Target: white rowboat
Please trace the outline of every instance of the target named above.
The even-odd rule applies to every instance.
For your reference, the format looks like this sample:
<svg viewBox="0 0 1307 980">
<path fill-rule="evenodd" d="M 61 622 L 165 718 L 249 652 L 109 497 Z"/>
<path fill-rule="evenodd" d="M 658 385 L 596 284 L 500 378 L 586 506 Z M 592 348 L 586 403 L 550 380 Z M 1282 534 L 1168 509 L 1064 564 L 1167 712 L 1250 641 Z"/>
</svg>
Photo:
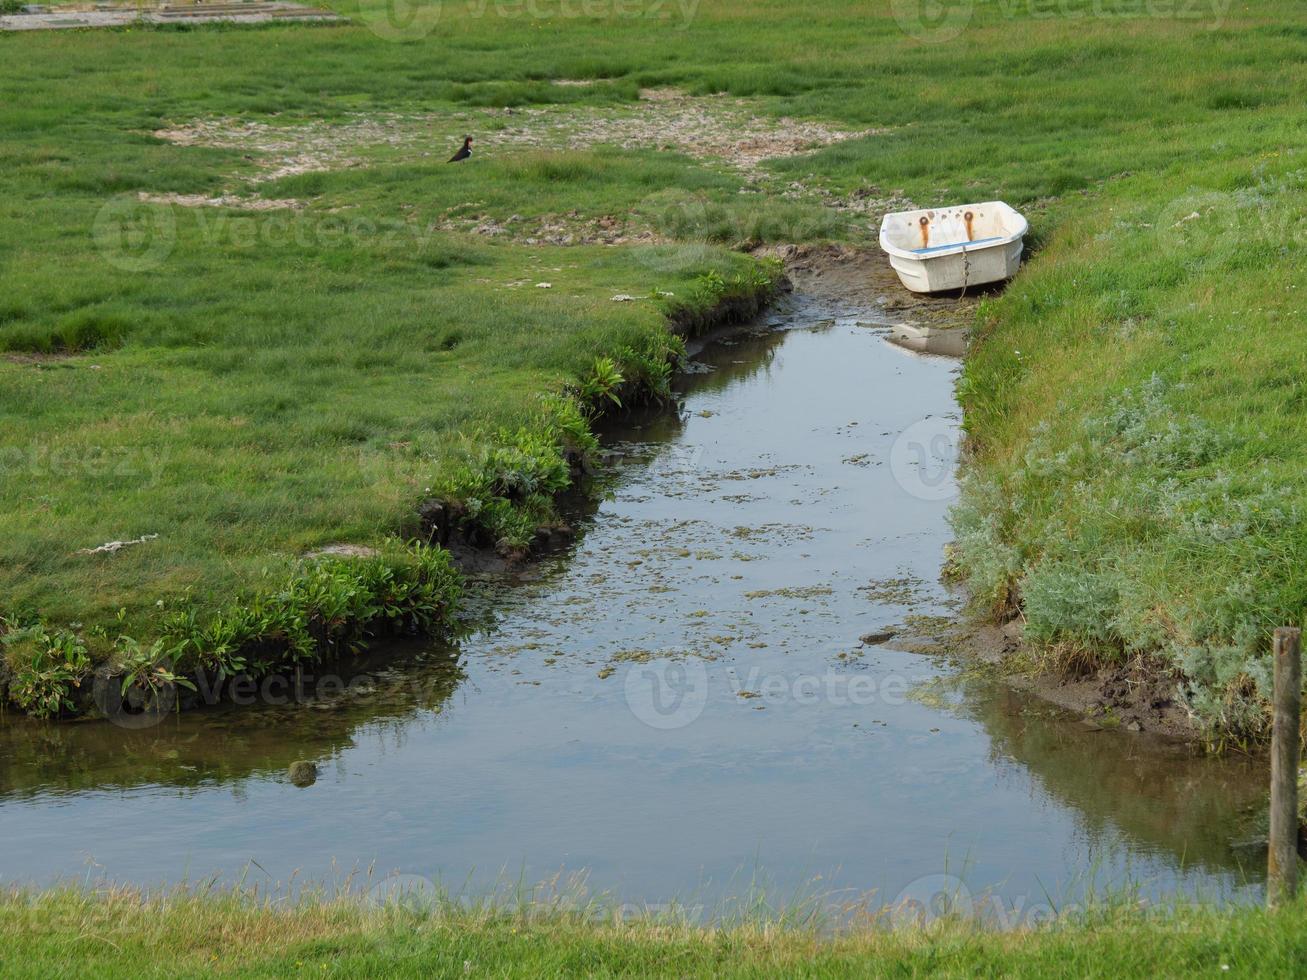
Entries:
<svg viewBox="0 0 1307 980">
<path fill-rule="evenodd" d="M 1026 219 L 1007 204 L 995 201 L 937 209 L 927 209 L 887 214 L 882 220 L 879 241 L 904 286 L 915 292 L 935 292 L 961 289 L 1011 278 L 1019 268 L 1023 247 L 1023 237 L 1028 228 Z"/>
</svg>

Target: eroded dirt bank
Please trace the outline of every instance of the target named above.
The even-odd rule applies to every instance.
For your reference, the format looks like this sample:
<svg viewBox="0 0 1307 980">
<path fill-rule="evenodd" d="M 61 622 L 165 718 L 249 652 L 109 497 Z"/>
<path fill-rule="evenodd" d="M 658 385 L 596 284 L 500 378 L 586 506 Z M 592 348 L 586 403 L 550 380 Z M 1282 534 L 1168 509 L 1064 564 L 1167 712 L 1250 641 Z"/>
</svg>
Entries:
<svg viewBox="0 0 1307 980">
<path fill-rule="evenodd" d="M 1097 669 L 1078 675 L 1030 670 L 1033 652 L 1023 644 L 1019 619 L 1003 624 L 983 623 L 961 614 L 956 618 L 911 622 L 886 641 L 886 645 L 909 652 L 954 657 L 988 666 L 1005 683 L 1079 716 L 1087 732 L 1116 730 L 1196 743 L 1204 738 L 1174 696 L 1175 682 L 1135 663 Z"/>
</svg>

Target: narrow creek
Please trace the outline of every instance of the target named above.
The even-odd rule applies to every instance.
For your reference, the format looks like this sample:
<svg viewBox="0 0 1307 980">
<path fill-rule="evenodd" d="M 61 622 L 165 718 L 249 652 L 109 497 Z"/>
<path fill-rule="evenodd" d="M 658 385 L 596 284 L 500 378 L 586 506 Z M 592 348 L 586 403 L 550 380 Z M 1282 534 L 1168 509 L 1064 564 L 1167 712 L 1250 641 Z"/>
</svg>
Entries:
<svg viewBox="0 0 1307 980">
<path fill-rule="evenodd" d="M 1238 759 L 1205 760 L 1183 747 L 1086 726 L 957 664 L 858 641 L 914 617 L 952 615 L 956 602 L 939 583 L 958 416 L 952 393 L 958 361 L 909 352 L 888 342 L 872 311 L 798 292 L 754 325 L 706 345 L 681 383 L 682 407 L 629 419 L 607 437 L 615 472 L 608 495 L 578 518 L 576 543 L 506 582 L 488 577 L 476 585 L 475 626 L 457 646 L 390 651 L 353 669 L 345 692 L 326 684 L 303 703 L 192 711 L 141 731 L 97 723 L 46 725 L 10 717 L 0 722 L 0 874 L 5 882 L 118 881 L 150 886 L 215 877 L 278 889 L 294 880 L 340 884 L 351 871 L 398 872 L 474 891 L 583 873 L 589 889 L 624 902 L 714 904 L 761 885 L 780 903 L 802 894 L 841 898 L 874 891 L 881 903 L 936 890 L 943 874 L 1016 910 L 1049 900 L 1076 901 L 1088 887 L 1252 899 L 1261 889 L 1259 861 L 1230 847 L 1263 786 L 1259 768 Z M 311 788 L 291 786 L 285 768 L 296 759 L 315 760 L 321 772 Z"/>
</svg>

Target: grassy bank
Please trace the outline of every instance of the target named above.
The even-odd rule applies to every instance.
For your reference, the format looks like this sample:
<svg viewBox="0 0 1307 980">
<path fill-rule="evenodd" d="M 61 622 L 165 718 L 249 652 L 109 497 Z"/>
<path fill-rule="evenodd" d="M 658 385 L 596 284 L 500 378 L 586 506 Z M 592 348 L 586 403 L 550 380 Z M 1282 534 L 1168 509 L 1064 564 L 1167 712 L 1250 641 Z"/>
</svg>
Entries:
<svg viewBox="0 0 1307 980">
<path fill-rule="evenodd" d="M 101 976 L 192 976 L 217 971 L 239 975 L 396 976 L 959 976 L 1181 977 L 1207 973 L 1272 977 L 1296 976 L 1307 953 L 1307 919 L 1297 907 L 1272 915 L 1258 909 L 1088 912 L 1074 922 L 1000 933 L 953 922 L 891 931 L 869 925 L 832 938 L 802 924 L 766 924 L 760 919 L 713 929 L 645 919 L 615 923 L 598 908 L 577 915 L 535 909 L 451 907 L 438 913 L 406 906 L 361 907 L 357 901 L 309 902 L 287 908 L 224 896 L 145 899 L 132 895 L 90 896 L 72 890 L 34 896 L 11 893 L 0 899 L 0 963 L 7 977 L 95 974 Z M 158 960 L 158 949 L 169 949 L 167 963 Z"/>
<path fill-rule="evenodd" d="M 668 184 L 733 193 L 739 183 L 682 159 L 616 152 L 519 152 L 475 168 L 445 168 L 444 154 L 394 160 L 384 155 L 261 183 L 230 206 L 180 204 L 165 195 L 241 187 L 251 154 L 169 144 L 149 134 L 169 121 L 249 111 L 241 98 L 204 99 L 192 88 L 193 57 L 231 42 L 248 46 L 243 65 L 216 68 L 206 84 L 227 89 L 285 38 L 275 31 L 148 35 L 139 49 L 159 78 L 144 87 L 122 49 L 140 44 L 134 36 L 94 34 L 30 45 L 5 37 L 6 56 L 91 60 L 98 84 L 87 89 L 33 69 L 6 76 L 6 129 L 21 134 L 5 148 L 4 293 L 0 300 L 0 410 L 4 411 L 0 683 L 17 706 L 44 717 L 93 710 L 91 674 L 104 667 L 143 697 L 197 675 L 264 674 L 349 650 L 372 636 L 444 628 L 458 600 L 457 578 L 438 544 L 452 531 L 506 553 L 527 550 L 594 445 L 588 421 L 597 412 L 665 395 L 684 335 L 757 308 L 777 283 L 774 269 L 718 247 L 651 243 L 626 248 L 505 244 L 448 228 L 444 212 L 486 194 L 527 216 L 580 203 L 615 211 Z M 365 555 L 305 558 L 341 544 Z M 308 55 L 330 36 L 295 34 Z M 395 104 L 411 106 L 412 93 L 396 91 Z M 262 209 L 294 192 L 293 205 Z"/>
<path fill-rule="evenodd" d="M 148 679 L 297 659 L 441 616 L 454 600 L 440 559 L 395 544 L 429 530 L 418 513 L 431 500 L 494 547 L 523 549 L 587 444 L 586 410 L 662 386 L 676 349 L 667 322 L 696 323 L 725 298 L 764 295 L 769 277 L 730 246 L 836 237 L 867 242 L 887 202 L 1003 198 L 1030 210 L 1045 251 L 990 316 L 990 340 L 968 371 L 964 395 L 978 462 L 960 525 L 962 571 L 995 610 L 1026 609 L 1032 639 L 1061 654 L 1148 658 L 1186 677 L 1193 708 L 1217 730 L 1258 733 L 1266 625 L 1297 618 L 1296 423 L 1292 289 L 1301 236 L 1268 232 L 1252 251 L 1193 236 L 1231 210 L 1194 222 L 1165 208 L 1207 189 L 1259 223 L 1295 213 L 1307 25 L 1294 3 L 1163 7 L 1123 3 L 974 4 L 956 24 L 916 19 L 905 5 L 830 0 L 811 10 L 778 0 L 578 11 L 571 5 L 450 4 L 398 26 L 384 3 L 340 1 L 351 25 L 67 32 L 1 35 L 0 352 L 0 597 L 9 695 L 38 713 L 67 710 L 96 663 Z M 1023 467 L 1028 448 L 1056 460 L 1077 440 L 1099 441 L 1057 473 Z M 303 556 L 335 543 L 378 550 L 372 559 L 306 564 Z M 1164 447 L 1148 436 L 1169 412 L 1194 415 Z M 481 149 L 466 166 L 442 162 L 468 131 Z M 1141 453 L 1133 438 L 1160 454 L 1121 472 L 1098 464 Z M 1145 421 L 1106 418 L 1124 403 Z M 639 98 L 651 86 L 689 99 Z M 742 156 L 730 133 L 763 150 Z"/>
<path fill-rule="evenodd" d="M 434 286 L 422 255 L 399 258 L 393 279 L 346 274 L 340 285 L 305 283 L 306 268 L 277 252 L 265 257 L 277 273 L 224 314 L 182 315 L 171 280 L 154 280 L 115 313 L 86 314 L 79 322 L 90 341 L 10 334 L 11 344 L 50 350 L 11 359 L 12 444 L 10 547 L 3 637 L 9 697 L 40 716 L 89 710 L 87 676 L 102 664 L 144 693 L 194 675 L 264 674 L 345 651 L 376 634 L 442 630 L 458 604 L 457 576 L 440 544 L 451 532 L 505 553 L 528 550 L 537 529 L 555 520 L 554 497 L 571 486 L 596 446 L 588 422 L 598 412 L 664 395 L 681 348 L 677 323 L 693 328 L 757 308 L 775 287 L 775 273 L 731 254 L 669 252 L 661 262 L 573 250 L 566 267 L 527 274 L 527 284 L 550 275 L 550 299 L 493 300 L 445 272 Z M 502 277 L 523 274 L 469 244 L 457 260 Z M 215 267 L 197 281 L 206 287 L 245 293 L 249 282 Z M 133 302 L 160 309 L 172 337 L 153 336 Z M 640 304 L 613 305 L 609 277 L 642 296 Z M 361 554 L 313 556 L 343 544 Z M 112 343 L 101 333 L 110 323 L 124 330 Z M 123 540 L 122 549 L 97 553 L 99 543 Z"/>
<path fill-rule="evenodd" d="M 12 396 L 39 409 L 28 416 L 29 450 L 15 466 L 32 478 L 20 493 L 46 483 L 59 518 L 13 527 L 30 549 L 28 565 L 13 569 L 14 595 L 0 629 L 5 659 L 0 681 L 18 707 L 42 717 L 117 709 L 117 692 L 105 696 L 106 678 L 145 706 L 206 679 L 258 678 L 357 650 L 375 636 L 439 633 L 450 627 L 460 596 L 459 577 L 443 545 L 451 535 L 509 556 L 526 553 L 556 518 L 555 497 L 576 485 L 597 447 L 589 423 L 602 412 L 669 396 L 669 380 L 684 351 L 682 335 L 756 312 L 780 282 L 776 269 L 727 255 L 694 253 L 689 274 L 668 274 L 684 257 L 672 253 L 653 278 L 661 288 L 648 288 L 644 311 L 624 316 L 582 305 L 568 317 L 554 304 L 520 302 L 509 311 L 462 295 L 468 310 L 415 308 L 416 321 L 404 328 L 366 316 L 305 320 L 290 332 L 250 330 L 232 345 L 233 328 L 214 346 L 185 344 L 179 357 L 145 344 L 145 354 L 79 350 L 95 364 L 66 364 L 73 351 L 28 363 Z M 52 539 L 113 537 L 113 528 L 152 529 L 115 550 L 52 552 Z M 107 403 L 126 414 L 105 426 L 100 414 Z M 592 256 L 590 273 L 609 264 Z"/>
<path fill-rule="evenodd" d="M 1076 670 L 1106 664 L 1175 677 L 1183 701 L 1213 738 L 1259 739 L 1269 726 L 1269 631 L 1303 622 L 1304 591 L 1307 419 L 1302 410 L 1306 358 L 1301 291 L 1307 264 L 1300 216 L 1307 196 L 1300 155 L 1288 147 L 1232 163 L 1116 182 L 1092 198 L 1059 206 L 1057 230 L 1036 262 L 986 314 L 982 341 L 968 363 L 961 390 L 974 453 L 956 522 L 959 565 L 977 599 L 996 617 L 1022 616 L 1025 637 L 1046 666 Z"/>
</svg>

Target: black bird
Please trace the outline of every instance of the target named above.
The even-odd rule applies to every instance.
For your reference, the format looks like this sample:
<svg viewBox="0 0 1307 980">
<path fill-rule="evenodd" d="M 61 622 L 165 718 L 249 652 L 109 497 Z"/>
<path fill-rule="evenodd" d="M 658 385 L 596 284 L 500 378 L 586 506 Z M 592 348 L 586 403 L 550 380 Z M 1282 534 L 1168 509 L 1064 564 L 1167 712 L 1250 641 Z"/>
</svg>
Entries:
<svg viewBox="0 0 1307 980">
<path fill-rule="evenodd" d="M 472 136 L 465 136 L 462 147 L 450 158 L 449 163 L 458 162 L 469 158 L 472 154 Z"/>
</svg>

